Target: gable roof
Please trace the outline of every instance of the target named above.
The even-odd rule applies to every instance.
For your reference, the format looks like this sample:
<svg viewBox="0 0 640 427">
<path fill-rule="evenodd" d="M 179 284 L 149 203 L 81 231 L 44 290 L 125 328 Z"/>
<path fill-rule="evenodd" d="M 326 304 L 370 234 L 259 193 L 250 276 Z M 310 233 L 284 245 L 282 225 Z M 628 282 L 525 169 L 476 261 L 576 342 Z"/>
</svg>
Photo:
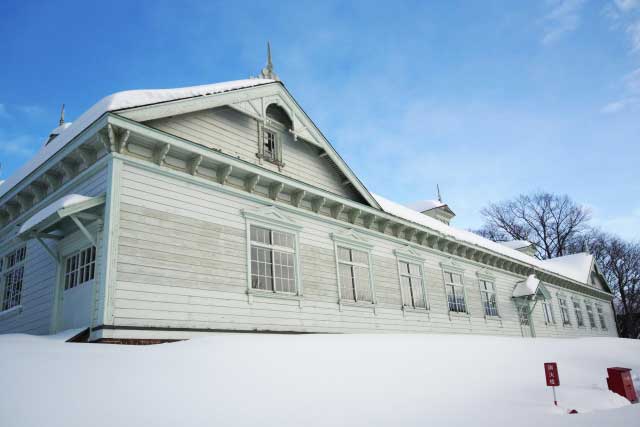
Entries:
<svg viewBox="0 0 640 427">
<path fill-rule="evenodd" d="M 283 95 L 290 99 L 298 111 L 294 119 L 300 122 L 299 116 L 303 116 L 302 131 L 295 135 L 307 140 L 311 140 L 325 150 L 328 156 L 341 172 L 370 206 L 377 209 L 381 209 L 377 201 L 339 155 L 330 143 L 287 90 L 282 82 L 271 79 L 259 78 L 240 80 L 198 86 L 170 89 L 133 90 L 114 93 L 104 98 L 94 105 L 65 129 L 52 141 L 40 149 L 32 159 L 0 185 L 0 197 L 1 197 L 69 143 L 84 130 L 106 113 L 117 113 L 128 117 L 131 113 L 135 114 L 143 109 L 185 101 L 200 100 L 213 95 L 217 95 L 242 89 L 247 89 L 270 85 L 281 89 Z M 243 94 L 241 98 L 245 101 L 252 97 L 248 94 Z M 239 103 L 233 106 L 239 108 Z"/>
<path fill-rule="evenodd" d="M 2 196 L 70 142 L 77 136 L 105 113 L 136 107 L 183 99 L 216 94 L 244 88 L 259 86 L 275 82 L 274 80 L 264 79 L 247 79 L 213 84 L 172 89 L 131 90 L 114 93 L 103 98 L 86 111 L 69 126 L 63 129 L 61 133 L 52 141 L 41 149 L 24 165 L 0 185 L 0 197 Z"/>
<path fill-rule="evenodd" d="M 593 255 L 583 252 L 549 259 L 541 261 L 544 265 L 562 272 L 563 275 L 584 283 L 588 283 L 588 282 L 594 261 Z"/>
</svg>

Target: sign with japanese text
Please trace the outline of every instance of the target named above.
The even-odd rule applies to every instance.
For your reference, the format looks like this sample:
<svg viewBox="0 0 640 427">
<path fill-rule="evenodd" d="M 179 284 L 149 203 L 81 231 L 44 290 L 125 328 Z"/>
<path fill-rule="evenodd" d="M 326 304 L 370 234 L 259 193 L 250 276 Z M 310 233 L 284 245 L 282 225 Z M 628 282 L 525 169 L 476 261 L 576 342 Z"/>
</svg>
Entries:
<svg viewBox="0 0 640 427">
<path fill-rule="evenodd" d="M 557 362 L 549 362 L 544 364 L 546 381 L 547 386 L 553 386 L 551 387 L 559 386 L 560 382 L 558 373 Z"/>
</svg>

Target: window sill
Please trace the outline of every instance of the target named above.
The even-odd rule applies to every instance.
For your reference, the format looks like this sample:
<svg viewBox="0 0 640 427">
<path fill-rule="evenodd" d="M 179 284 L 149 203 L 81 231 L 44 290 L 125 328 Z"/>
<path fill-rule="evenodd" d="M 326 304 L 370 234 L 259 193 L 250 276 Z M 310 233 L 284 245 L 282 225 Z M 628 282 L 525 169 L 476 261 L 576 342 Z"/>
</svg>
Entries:
<svg viewBox="0 0 640 427">
<path fill-rule="evenodd" d="M 403 306 L 402 309 L 405 312 L 410 313 L 429 314 L 430 312 L 430 310 L 425 308 L 417 308 L 405 306 Z"/>
<path fill-rule="evenodd" d="M 456 312 L 449 311 L 449 315 L 450 319 L 454 318 L 470 320 L 471 316 L 469 313 L 464 313 Z"/>
<path fill-rule="evenodd" d="M 253 302 L 253 298 L 255 297 L 259 298 L 278 299 L 296 301 L 298 301 L 300 306 L 303 298 L 302 295 L 287 293 L 269 291 L 265 290 L 260 290 L 252 289 L 247 291 L 249 305 Z"/>
<path fill-rule="evenodd" d="M 351 307 L 366 308 L 371 309 L 375 314 L 376 305 L 375 303 L 369 302 L 362 302 L 346 300 L 339 300 L 338 303 L 340 307 L 340 311 L 342 311 L 342 307 Z"/>
<path fill-rule="evenodd" d="M 5 319 L 10 318 L 19 314 L 23 311 L 23 307 L 22 305 L 18 305 L 4 311 L 0 312 L 0 320 L 4 320 Z"/>
<path fill-rule="evenodd" d="M 502 318 L 501 317 L 496 315 L 497 316 L 485 315 L 485 320 L 492 321 L 497 321 L 501 322 L 502 320 Z"/>
</svg>

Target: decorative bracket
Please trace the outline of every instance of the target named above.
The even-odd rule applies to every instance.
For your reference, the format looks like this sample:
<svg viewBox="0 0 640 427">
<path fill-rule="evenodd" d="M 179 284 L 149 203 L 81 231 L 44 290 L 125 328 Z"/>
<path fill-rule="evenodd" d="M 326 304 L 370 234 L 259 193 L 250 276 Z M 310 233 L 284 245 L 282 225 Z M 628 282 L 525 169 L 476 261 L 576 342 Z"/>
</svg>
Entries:
<svg viewBox="0 0 640 427">
<path fill-rule="evenodd" d="M 216 169 L 216 173 L 217 179 L 220 184 L 225 185 L 232 171 L 232 166 L 230 165 L 225 165 L 221 166 Z"/>
</svg>

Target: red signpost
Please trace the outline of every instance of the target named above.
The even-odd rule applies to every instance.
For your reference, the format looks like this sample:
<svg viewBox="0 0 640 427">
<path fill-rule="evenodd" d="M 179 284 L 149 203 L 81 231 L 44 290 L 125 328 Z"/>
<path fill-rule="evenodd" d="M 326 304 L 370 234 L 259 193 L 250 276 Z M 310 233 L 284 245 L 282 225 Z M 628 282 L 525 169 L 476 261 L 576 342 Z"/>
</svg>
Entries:
<svg viewBox="0 0 640 427">
<path fill-rule="evenodd" d="M 554 403 L 557 407 L 557 401 L 555 387 L 560 385 L 560 382 L 558 373 L 557 362 L 549 362 L 544 364 L 546 381 L 547 386 L 552 387 L 554 398 Z"/>
</svg>

